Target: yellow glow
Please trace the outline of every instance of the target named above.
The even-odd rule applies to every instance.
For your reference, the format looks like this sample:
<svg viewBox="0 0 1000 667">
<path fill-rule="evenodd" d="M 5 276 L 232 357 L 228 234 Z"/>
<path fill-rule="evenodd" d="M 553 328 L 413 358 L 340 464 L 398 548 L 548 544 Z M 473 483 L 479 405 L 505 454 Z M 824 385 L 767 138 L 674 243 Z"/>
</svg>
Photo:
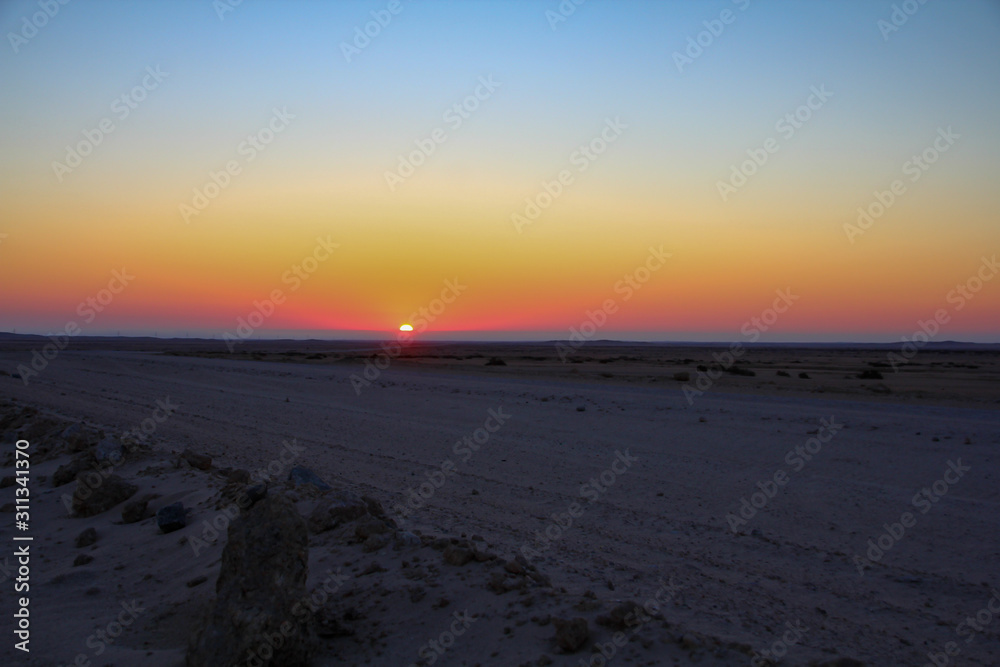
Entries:
<svg viewBox="0 0 1000 667">
<path fill-rule="evenodd" d="M 409 324 L 404 324 L 399 327 L 400 332 L 401 331 L 406 331 L 408 332 L 413 330 L 413 327 Z"/>
</svg>

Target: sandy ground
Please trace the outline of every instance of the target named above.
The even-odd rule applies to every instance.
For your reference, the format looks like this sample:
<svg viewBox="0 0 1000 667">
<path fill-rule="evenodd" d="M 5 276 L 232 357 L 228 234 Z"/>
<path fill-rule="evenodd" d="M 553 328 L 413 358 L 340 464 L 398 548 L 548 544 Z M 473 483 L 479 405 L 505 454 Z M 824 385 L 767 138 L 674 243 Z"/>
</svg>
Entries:
<svg viewBox="0 0 1000 667">
<path fill-rule="evenodd" d="M 367 349 L 300 363 L 249 358 L 239 360 L 98 349 L 65 351 L 28 384 L 0 375 L 0 397 L 119 433 L 140 425 L 165 399 L 178 406 L 150 437 L 153 450 L 120 470 L 145 492 L 160 493 L 152 508 L 180 499 L 196 509 L 187 529 L 161 536 L 153 520 L 122 526 L 117 508 L 91 519 L 69 518 L 49 483 L 33 481 L 32 650 L 29 659 L 13 649 L 7 624 L 0 659 L 18 664 L 70 664 L 81 653 L 93 664 L 182 665 L 185 642 L 212 595 L 222 542 L 195 556 L 189 539 L 217 514 L 213 504 L 224 481 L 209 473 L 174 466 L 171 454 L 187 447 L 213 456 L 215 466 L 258 470 L 279 459 L 285 440 L 301 448 L 295 464 L 309 466 L 333 485 L 377 497 L 405 530 L 431 536 L 473 538 L 501 560 L 454 567 L 430 546 L 366 553 L 329 532 L 313 538 L 309 583 L 315 587 L 336 570 L 344 575 L 329 603 L 351 633 L 325 639 L 317 664 L 419 664 L 421 649 L 449 628 L 455 612 L 466 610 L 476 619 L 434 665 L 600 664 L 590 645 L 607 646 L 614 633 L 593 622 L 620 601 L 660 599 L 662 615 L 630 634 L 610 664 L 751 664 L 754 651 L 777 649 L 786 664 L 812 664 L 847 656 L 871 664 L 922 664 L 955 641 L 951 665 L 1000 664 L 1000 609 L 1000 487 L 997 353 L 920 353 L 908 371 L 865 383 L 852 375 L 885 358 L 885 352 L 762 352 L 748 357 L 756 377 L 724 375 L 690 404 L 673 374 L 711 363 L 710 350 L 670 351 L 651 361 L 632 351 L 604 350 L 577 364 L 521 360 L 504 348 L 508 366 L 482 366 L 490 351 L 468 359 L 396 359 L 368 385 L 359 385 Z M 501 594 L 488 590 L 492 571 L 520 553 L 553 584 Z M 566 656 L 555 645 L 549 617 L 587 617 L 593 634 L 587 648 Z M 135 599 L 146 609 L 99 657 L 87 639 Z M 74 567 L 73 537 L 92 524 L 100 535 L 90 564 Z M 0 369 L 11 373 L 31 356 L 14 348 L 0 353 Z M 5 566 L 13 561 L 12 516 L 0 528 Z M 14 604 L 9 579 L 2 592 L 5 620 Z M 407 509 L 407 498 L 424 483 L 429 496 Z M 48 476 L 61 461 L 39 463 L 33 474 Z M 2 434 L 5 453 L 12 448 L 10 433 Z M 910 526 L 893 527 L 907 511 Z M 868 548 L 882 536 L 882 553 Z M 455 473 L 438 474 L 449 460 Z M 368 572 L 375 561 L 387 572 Z"/>
</svg>

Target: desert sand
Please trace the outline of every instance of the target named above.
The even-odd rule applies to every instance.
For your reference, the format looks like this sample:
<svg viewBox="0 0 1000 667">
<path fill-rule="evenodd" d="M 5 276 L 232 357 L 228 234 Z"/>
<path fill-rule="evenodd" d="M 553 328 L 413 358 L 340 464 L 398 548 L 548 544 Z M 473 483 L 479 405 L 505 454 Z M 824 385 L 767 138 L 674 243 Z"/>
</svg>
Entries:
<svg viewBox="0 0 1000 667">
<path fill-rule="evenodd" d="M 576 363 L 560 363 L 553 345 L 440 344 L 409 348 L 398 357 L 381 359 L 371 343 L 246 343 L 232 356 L 217 342 L 75 342 L 27 384 L 12 376 L 38 341 L 7 341 L 0 355 L 0 413 L 5 476 L 13 475 L 14 441 L 26 437 L 39 457 L 31 466 L 31 653 L 13 649 L 11 579 L 3 586 L 5 629 L 0 661 L 39 664 L 134 665 L 180 665 L 213 600 L 226 534 L 208 541 L 233 469 L 270 477 L 269 495 L 286 497 L 305 518 L 329 495 L 286 480 L 290 466 L 306 466 L 337 490 L 375 499 L 387 513 L 389 533 L 371 540 L 357 521 L 308 532 L 308 591 L 323 591 L 313 665 L 562 665 L 611 664 L 764 664 L 757 656 L 781 655 L 781 664 L 929 664 L 929 653 L 948 664 L 991 665 L 1000 658 L 1000 575 L 998 456 L 1000 441 L 1000 354 L 995 350 L 924 350 L 897 374 L 885 366 L 885 349 L 752 349 L 739 363 L 755 375 L 723 373 L 690 402 L 683 392 L 722 348 L 587 344 L 575 353 Z M 74 457 L 59 434 L 78 421 L 132 446 L 114 472 L 149 499 L 147 518 L 124 524 L 121 504 L 88 518 L 71 516 L 62 499 L 77 483 L 53 487 L 54 472 Z M 555 641 L 557 619 L 585 618 L 590 636 L 572 653 Z M 151 513 L 179 500 L 190 510 L 185 527 L 164 535 Z M 15 577 L 13 514 L 5 514 L 0 562 Z M 620 623 L 612 610 L 630 601 L 653 610 L 637 624 Z M 110 643 L 94 638 L 123 614 L 123 605 L 141 608 Z M 212 457 L 207 470 L 178 457 L 185 449 Z M 94 527 L 97 541 L 78 548 L 77 535 Z M 857 378 L 865 370 L 880 372 L 882 378 Z M 2 505 L 13 500 L 13 488 L 4 488 Z"/>
</svg>

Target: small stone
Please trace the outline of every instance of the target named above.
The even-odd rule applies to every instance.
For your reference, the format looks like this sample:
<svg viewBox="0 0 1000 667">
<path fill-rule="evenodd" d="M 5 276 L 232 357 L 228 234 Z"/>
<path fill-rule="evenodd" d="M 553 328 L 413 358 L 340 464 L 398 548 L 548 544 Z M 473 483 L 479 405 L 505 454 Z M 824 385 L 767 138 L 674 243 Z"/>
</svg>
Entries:
<svg viewBox="0 0 1000 667">
<path fill-rule="evenodd" d="M 373 561 L 358 576 L 365 576 L 373 574 L 388 571 L 377 562 Z"/>
<path fill-rule="evenodd" d="M 266 482 L 259 482 L 247 487 L 245 491 L 246 496 L 251 506 L 255 503 L 261 500 L 267 496 L 268 486 Z"/>
<path fill-rule="evenodd" d="M 247 470 L 241 469 L 235 469 L 228 474 L 227 481 L 232 483 L 247 484 L 252 480 L 250 474 Z"/>
<path fill-rule="evenodd" d="M 394 548 L 397 550 L 408 548 L 417 548 L 422 546 L 422 541 L 418 536 L 411 532 L 407 531 L 400 531 L 395 535 L 394 542 Z"/>
<path fill-rule="evenodd" d="M 122 513 L 122 521 L 126 524 L 136 523 L 146 518 L 147 512 L 148 498 L 144 498 L 137 500 L 128 502 L 123 506 Z"/>
<path fill-rule="evenodd" d="M 175 502 L 160 509 L 157 513 L 157 525 L 163 533 L 168 533 L 176 531 L 186 526 L 186 513 L 182 502 Z"/>
<path fill-rule="evenodd" d="M 74 559 L 73 566 L 75 567 L 84 565 L 88 564 L 94 560 L 93 557 L 88 554 L 80 554 Z"/>
<path fill-rule="evenodd" d="M 632 601 L 628 601 L 620 604 L 613 608 L 607 616 L 599 616 L 595 622 L 600 625 L 616 630 L 624 630 L 628 628 L 637 626 L 642 623 L 642 619 L 648 617 L 642 607 Z"/>
<path fill-rule="evenodd" d="M 98 442 L 98 433 L 92 429 L 81 424 L 72 424 L 63 431 L 59 437 L 66 442 L 68 450 L 73 453 L 85 451 Z"/>
<path fill-rule="evenodd" d="M 197 586 L 207 581 L 207 577 L 203 575 L 199 575 L 192 579 L 187 582 L 186 585 L 187 587 L 192 588 Z"/>
<path fill-rule="evenodd" d="M 524 574 L 525 571 L 523 566 L 519 562 L 512 560 L 505 562 L 504 569 L 511 574 L 519 575 Z"/>
<path fill-rule="evenodd" d="M 373 534 L 366 539 L 362 546 L 362 550 L 367 553 L 378 551 L 387 545 L 388 541 L 384 535 Z"/>
<path fill-rule="evenodd" d="M 374 517 L 369 518 L 359 522 L 355 527 L 355 534 L 358 539 L 362 540 L 366 540 L 373 535 L 380 535 L 389 532 L 390 526 L 383 521 Z"/>
<path fill-rule="evenodd" d="M 589 629 L 586 619 L 578 617 L 570 620 L 566 620 L 558 618 L 553 618 L 552 621 L 556 631 L 555 639 L 559 647 L 564 651 L 568 653 L 573 653 L 580 650 L 589 638 Z"/>
<path fill-rule="evenodd" d="M 474 559 L 474 555 L 471 550 L 453 545 L 449 545 L 443 552 L 443 558 L 446 563 L 456 566 L 463 566 Z"/>
<path fill-rule="evenodd" d="M 96 460 L 91 452 L 87 451 L 78 455 L 67 463 L 60 466 L 52 475 L 52 486 L 57 487 L 72 482 L 80 473 L 90 469 L 96 465 Z"/>
<path fill-rule="evenodd" d="M 123 445 L 117 439 L 110 437 L 106 437 L 99 442 L 95 448 L 94 453 L 96 459 L 100 462 L 108 461 L 116 466 L 124 460 L 125 452 Z"/>
<path fill-rule="evenodd" d="M 108 510 L 131 497 L 138 491 L 138 487 L 125 481 L 119 476 L 112 474 L 105 478 L 99 473 L 90 471 L 77 474 L 77 485 L 73 493 L 72 506 L 74 514 L 79 517 L 87 517 L 94 516 Z"/>
<path fill-rule="evenodd" d="M 324 481 L 310 469 L 302 466 L 298 466 L 291 469 L 289 476 L 289 480 L 293 481 L 295 484 L 304 485 L 308 484 L 313 486 L 321 491 L 329 491 L 333 488 Z"/>
<path fill-rule="evenodd" d="M 75 539 L 75 547 L 80 548 L 90 546 L 96 543 L 98 536 L 96 529 L 92 527 L 88 527 L 81 532 Z"/>
<path fill-rule="evenodd" d="M 195 452 L 189 449 L 185 449 L 180 456 L 184 460 L 193 467 L 203 470 L 209 470 L 212 466 L 212 457 Z"/>
</svg>

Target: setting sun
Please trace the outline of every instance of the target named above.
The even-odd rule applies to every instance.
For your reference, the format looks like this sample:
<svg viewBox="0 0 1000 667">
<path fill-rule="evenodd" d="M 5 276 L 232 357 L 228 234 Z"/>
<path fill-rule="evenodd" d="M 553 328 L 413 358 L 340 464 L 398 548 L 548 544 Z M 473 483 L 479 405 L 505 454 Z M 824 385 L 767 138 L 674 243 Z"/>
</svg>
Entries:
<svg viewBox="0 0 1000 667">
<path fill-rule="evenodd" d="M 399 331 L 409 332 L 413 330 L 413 327 L 409 324 L 404 324 L 399 327 Z"/>
</svg>

